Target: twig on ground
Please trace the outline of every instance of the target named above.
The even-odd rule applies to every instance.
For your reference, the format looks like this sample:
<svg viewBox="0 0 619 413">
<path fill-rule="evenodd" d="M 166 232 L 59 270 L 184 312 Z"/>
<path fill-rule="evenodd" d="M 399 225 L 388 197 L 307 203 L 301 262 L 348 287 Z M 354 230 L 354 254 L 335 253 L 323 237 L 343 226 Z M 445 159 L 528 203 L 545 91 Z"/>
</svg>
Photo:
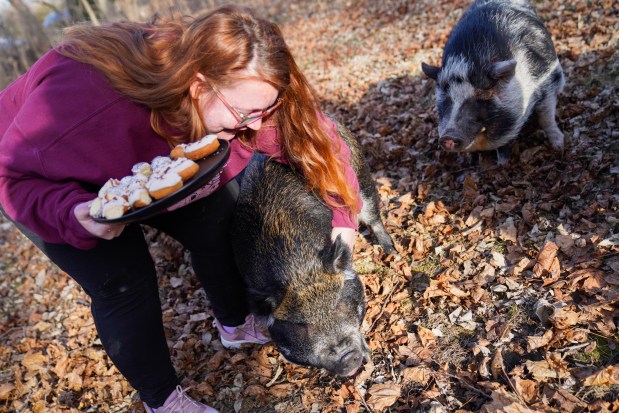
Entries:
<svg viewBox="0 0 619 413">
<path fill-rule="evenodd" d="M 369 327 L 368 332 L 373 330 L 375 326 L 375 325 L 382 316 L 388 303 L 390 302 L 391 297 L 395 291 L 399 286 L 402 280 L 398 280 L 390 292 L 383 304 L 381 310 L 377 316 L 375 318 L 371 326 Z"/>
</svg>

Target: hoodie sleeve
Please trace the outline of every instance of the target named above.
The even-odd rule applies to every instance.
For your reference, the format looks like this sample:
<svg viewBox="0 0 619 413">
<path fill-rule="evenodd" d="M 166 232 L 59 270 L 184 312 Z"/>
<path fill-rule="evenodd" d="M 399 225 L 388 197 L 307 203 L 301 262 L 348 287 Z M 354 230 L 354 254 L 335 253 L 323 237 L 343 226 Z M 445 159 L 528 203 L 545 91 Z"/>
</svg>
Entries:
<svg viewBox="0 0 619 413">
<path fill-rule="evenodd" d="M 98 238 L 87 232 L 74 216 L 74 210 L 77 204 L 94 199 L 99 188 L 110 178 L 121 178 L 130 173 L 132 165 L 140 161 L 151 160 L 154 156 L 169 153 L 169 145 L 150 128 L 150 110 L 130 101 L 112 88 L 102 74 L 90 66 L 79 63 L 52 51 L 43 57 L 24 75 L 0 93 L 0 125 L 0 204 L 9 217 L 35 233 L 48 243 L 65 243 L 81 249 L 95 247 Z"/>
<path fill-rule="evenodd" d="M 66 243 L 80 249 L 88 249 L 96 246 L 97 238 L 85 230 L 75 217 L 73 211 L 76 205 L 93 199 L 96 195 L 88 192 L 75 183 L 52 183 L 42 179 L 30 178 L 16 179 L 0 177 L 0 201 L 7 215 L 13 220 L 22 224 L 40 236 L 45 241 L 51 243 Z"/>
</svg>

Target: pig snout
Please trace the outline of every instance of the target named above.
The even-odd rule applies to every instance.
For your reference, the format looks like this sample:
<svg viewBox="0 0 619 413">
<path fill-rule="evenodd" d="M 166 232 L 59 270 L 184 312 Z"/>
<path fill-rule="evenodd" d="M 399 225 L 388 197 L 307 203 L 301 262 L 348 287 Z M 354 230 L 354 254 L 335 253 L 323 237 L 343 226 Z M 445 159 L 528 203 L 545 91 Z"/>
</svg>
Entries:
<svg viewBox="0 0 619 413">
<path fill-rule="evenodd" d="M 460 151 L 464 146 L 465 142 L 463 138 L 454 130 L 447 130 L 439 139 L 439 143 L 442 147 L 444 149 L 448 151 Z"/>
<path fill-rule="evenodd" d="M 348 352 L 341 357 L 337 365 L 337 374 L 344 376 L 350 376 L 356 373 L 363 363 L 363 362 L 367 360 L 367 356 L 360 351 L 355 349 Z"/>
</svg>

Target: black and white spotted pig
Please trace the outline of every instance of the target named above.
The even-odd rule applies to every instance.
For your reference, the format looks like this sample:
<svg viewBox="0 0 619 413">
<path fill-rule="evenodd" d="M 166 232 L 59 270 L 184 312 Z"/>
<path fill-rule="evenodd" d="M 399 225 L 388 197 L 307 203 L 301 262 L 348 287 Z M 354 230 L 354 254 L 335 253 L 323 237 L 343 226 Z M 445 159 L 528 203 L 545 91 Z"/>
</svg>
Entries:
<svg viewBox="0 0 619 413">
<path fill-rule="evenodd" d="M 562 150 L 564 146 L 564 135 L 557 125 L 555 118 L 557 98 L 565 83 L 562 69 L 548 31 L 532 7 L 525 0 L 476 0 L 465 13 L 452 31 L 444 48 L 441 68 L 422 63 L 422 69 L 425 74 L 436 81 L 436 102 L 439 118 L 439 143 L 445 150 L 455 152 L 472 152 L 498 149 L 517 137 L 526 121 L 534 113 L 554 150 Z"/>
</svg>

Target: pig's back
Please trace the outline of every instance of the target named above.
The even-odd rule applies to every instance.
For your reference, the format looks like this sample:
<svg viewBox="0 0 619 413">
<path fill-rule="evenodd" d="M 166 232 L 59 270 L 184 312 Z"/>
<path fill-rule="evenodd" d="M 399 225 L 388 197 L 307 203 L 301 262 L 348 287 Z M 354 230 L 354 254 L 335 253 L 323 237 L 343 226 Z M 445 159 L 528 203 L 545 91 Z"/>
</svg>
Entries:
<svg viewBox="0 0 619 413">
<path fill-rule="evenodd" d="M 255 155 L 244 172 L 240 193 L 235 212 L 232 234 L 235 251 L 242 251 L 242 254 L 236 254 L 237 264 L 246 277 L 250 279 L 252 284 L 272 283 L 274 278 L 281 284 L 287 284 L 295 274 L 313 273 L 323 264 L 317 259 L 330 242 L 332 212 L 317 196 L 307 191 L 301 176 L 292 171 L 290 167 L 274 161 L 270 161 L 262 155 Z M 282 262 L 295 263 L 296 268 L 289 268 L 290 264 L 282 266 Z M 270 279 L 264 279 L 267 274 Z"/>
</svg>

